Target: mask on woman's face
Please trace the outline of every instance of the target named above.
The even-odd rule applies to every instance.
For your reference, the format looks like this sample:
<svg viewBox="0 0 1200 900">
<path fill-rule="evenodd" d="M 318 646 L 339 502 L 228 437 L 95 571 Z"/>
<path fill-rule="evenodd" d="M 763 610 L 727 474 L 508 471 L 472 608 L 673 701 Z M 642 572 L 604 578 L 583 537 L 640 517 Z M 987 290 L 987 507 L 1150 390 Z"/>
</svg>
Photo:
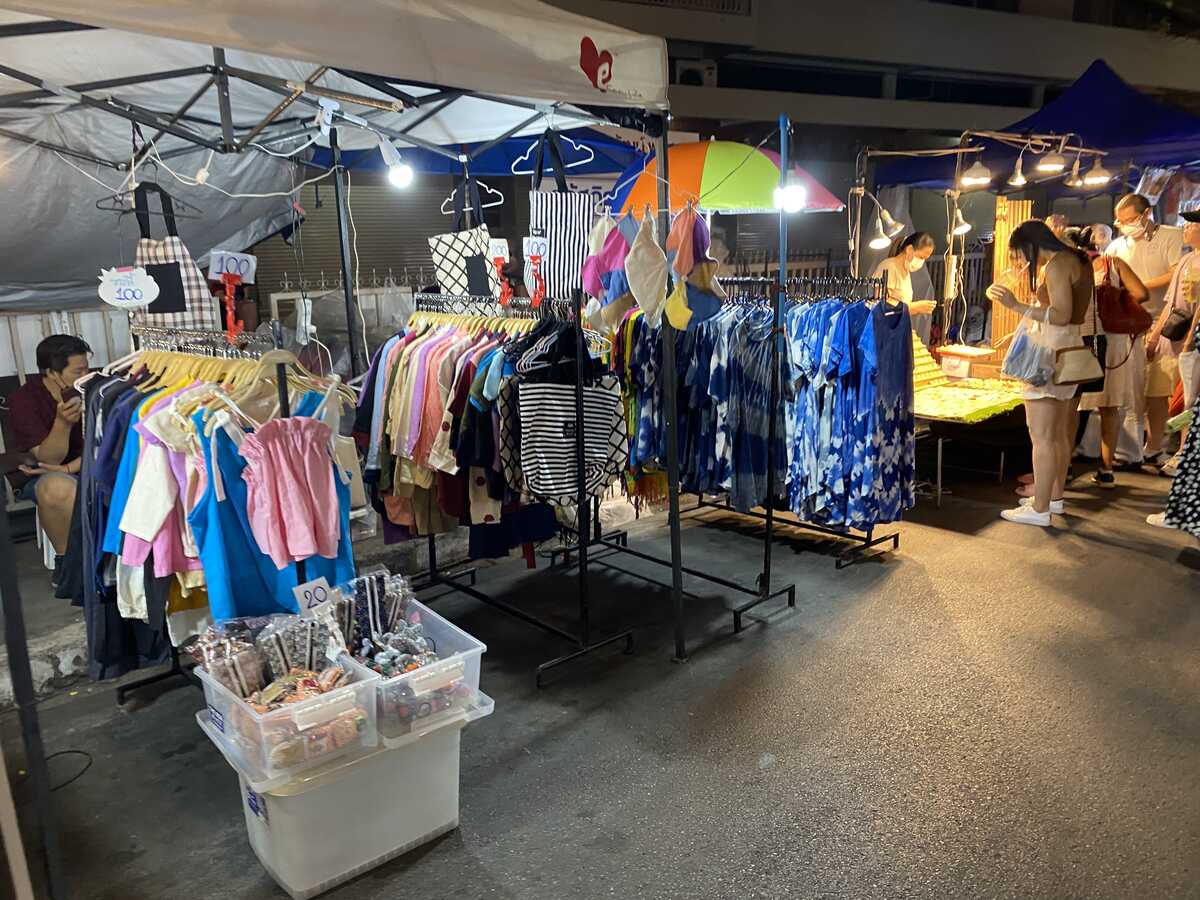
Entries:
<svg viewBox="0 0 1200 900">
<path fill-rule="evenodd" d="M 907 262 L 907 266 L 910 273 L 914 273 L 921 270 L 925 264 L 925 259 L 915 256 Z"/>
</svg>

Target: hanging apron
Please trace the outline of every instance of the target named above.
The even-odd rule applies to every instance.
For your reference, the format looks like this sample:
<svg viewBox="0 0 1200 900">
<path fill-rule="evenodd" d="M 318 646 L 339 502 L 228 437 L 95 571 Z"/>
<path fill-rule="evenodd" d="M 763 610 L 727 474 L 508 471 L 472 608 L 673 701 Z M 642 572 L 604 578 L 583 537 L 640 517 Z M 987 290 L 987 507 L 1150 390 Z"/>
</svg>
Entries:
<svg viewBox="0 0 1200 900">
<path fill-rule="evenodd" d="M 135 211 L 141 236 L 136 248 L 134 265 L 143 267 L 159 286 L 159 295 L 148 307 L 130 312 L 130 325 L 174 329 L 219 331 L 221 327 L 217 305 L 209 291 L 205 277 L 178 235 L 171 200 L 168 194 L 154 186 L 159 197 L 168 237 L 160 241 L 151 238 L 147 186 L 141 185 L 135 191 Z"/>
</svg>

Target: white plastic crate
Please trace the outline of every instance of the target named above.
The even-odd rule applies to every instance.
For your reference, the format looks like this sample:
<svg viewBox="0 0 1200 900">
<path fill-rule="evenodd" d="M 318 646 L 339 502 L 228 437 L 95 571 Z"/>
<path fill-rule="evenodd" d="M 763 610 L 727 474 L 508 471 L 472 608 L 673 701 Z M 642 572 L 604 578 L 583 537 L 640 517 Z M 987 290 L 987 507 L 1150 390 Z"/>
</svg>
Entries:
<svg viewBox="0 0 1200 900">
<path fill-rule="evenodd" d="M 262 865 L 293 899 L 308 900 L 455 828 L 458 824 L 460 745 L 461 729 L 471 718 L 489 714 L 494 705 L 488 696 L 478 693 L 476 705 L 442 719 L 436 727 L 387 742 L 384 747 L 341 758 L 306 771 L 286 783 L 264 786 L 226 754 L 226 758 L 238 773 L 243 812 L 249 840 Z M 224 750 L 202 713 L 197 716 L 202 729 Z"/>
<path fill-rule="evenodd" d="M 432 641 L 439 657 L 438 661 L 410 672 L 380 680 L 377 684 L 377 721 L 380 734 L 389 739 L 426 731 L 458 712 L 481 709 L 479 686 L 481 657 L 487 646 L 419 602 L 411 599 L 408 610 L 418 610 L 425 637 Z"/>
<path fill-rule="evenodd" d="M 379 676 L 344 655 L 339 662 L 355 679 L 352 683 L 308 700 L 265 713 L 259 713 L 202 669 L 195 669 L 203 685 L 211 736 L 234 765 L 245 771 L 260 773 L 267 779 L 285 778 L 350 752 L 377 747 L 375 691 Z M 359 716 L 348 716 L 356 710 Z"/>
</svg>

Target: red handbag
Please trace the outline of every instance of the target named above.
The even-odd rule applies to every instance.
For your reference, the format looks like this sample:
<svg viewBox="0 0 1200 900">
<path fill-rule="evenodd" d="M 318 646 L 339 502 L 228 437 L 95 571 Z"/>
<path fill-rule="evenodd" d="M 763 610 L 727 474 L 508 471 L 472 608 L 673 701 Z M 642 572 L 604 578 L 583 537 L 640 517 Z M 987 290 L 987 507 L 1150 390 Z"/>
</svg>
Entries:
<svg viewBox="0 0 1200 900">
<path fill-rule="evenodd" d="M 1105 333 L 1113 335 L 1126 334 L 1135 336 L 1149 331 L 1153 323 L 1153 318 L 1141 305 L 1134 300 L 1120 281 L 1117 268 L 1109 258 L 1105 257 L 1106 271 L 1103 281 L 1095 287 L 1095 301 L 1101 324 Z"/>
</svg>

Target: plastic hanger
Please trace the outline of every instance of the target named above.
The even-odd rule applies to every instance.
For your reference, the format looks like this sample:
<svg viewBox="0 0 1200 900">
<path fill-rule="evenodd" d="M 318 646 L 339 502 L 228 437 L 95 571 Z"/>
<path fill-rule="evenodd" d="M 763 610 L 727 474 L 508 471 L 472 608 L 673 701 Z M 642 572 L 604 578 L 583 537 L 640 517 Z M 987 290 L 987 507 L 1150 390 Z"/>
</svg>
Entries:
<svg viewBox="0 0 1200 900">
<path fill-rule="evenodd" d="M 196 219 L 201 217 L 203 210 L 169 193 L 155 181 L 145 181 L 137 185 L 147 191 L 164 195 L 170 199 L 174 219 Z M 136 187 L 131 188 L 103 197 L 96 201 L 95 205 L 98 210 L 116 212 L 121 215 L 131 214 L 135 211 L 133 201 Z M 165 218 L 165 213 L 161 208 L 157 211 L 150 209 L 146 210 L 146 214 Z"/>
<path fill-rule="evenodd" d="M 590 146 L 576 142 L 565 133 L 558 133 L 559 140 L 567 142 L 578 154 L 586 152 L 587 156 L 576 159 L 569 163 L 564 161 L 563 168 L 570 169 L 590 163 L 595 160 L 595 152 Z M 542 139 L 540 138 L 530 144 L 526 151 L 513 162 L 510 168 L 513 175 L 533 175 L 535 171 L 531 168 L 517 168 L 523 163 L 530 163 L 530 158 Z"/>
<path fill-rule="evenodd" d="M 476 185 L 488 194 L 499 198 L 491 202 L 481 202 L 480 207 L 482 209 L 490 208 L 500 206 L 505 202 L 505 198 L 502 192 L 487 185 L 483 181 L 475 180 Z M 440 212 L 444 215 L 450 215 L 454 214 L 455 210 L 449 207 L 453 202 L 457 192 L 457 186 L 443 202 L 440 208 Z"/>
</svg>

